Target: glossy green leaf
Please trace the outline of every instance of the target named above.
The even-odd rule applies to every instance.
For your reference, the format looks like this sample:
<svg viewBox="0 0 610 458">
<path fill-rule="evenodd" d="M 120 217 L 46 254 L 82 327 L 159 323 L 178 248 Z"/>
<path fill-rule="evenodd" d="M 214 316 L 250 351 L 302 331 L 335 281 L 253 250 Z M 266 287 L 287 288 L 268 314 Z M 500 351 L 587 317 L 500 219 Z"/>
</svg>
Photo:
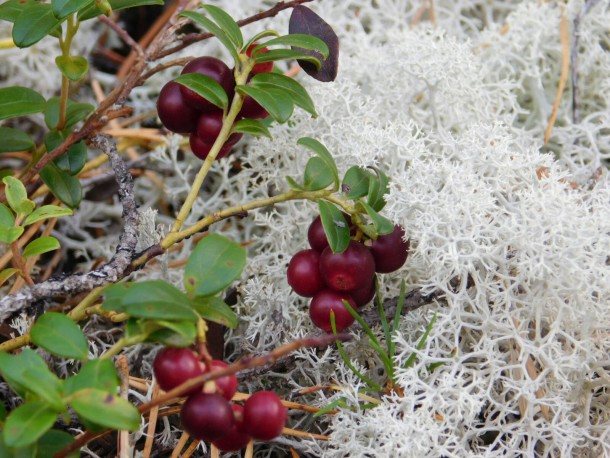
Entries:
<svg viewBox="0 0 610 458">
<path fill-rule="evenodd" d="M 198 73 L 186 73 L 173 80 L 176 82 L 192 90 L 208 101 L 220 108 L 226 108 L 228 105 L 228 98 L 227 94 L 221 85 L 215 80 L 209 76 Z"/>
<path fill-rule="evenodd" d="M 53 14 L 52 6 L 49 4 L 38 3 L 30 6 L 21 13 L 16 20 L 12 32 L 13 40 L 16 46 L 23 48 L 31 46 L 52 32 L 62 21 Z"/>
<path fill-rule="evenodd" d="M 196 336 L 196 324 L 192 321 L 176 321 L 156 320 L 155 323 L 163 328 L 153 332 L 148 335 L 147 341 L 152 342 L 157 342 L 166 346 L 177 347 L 186 347 L 191 345 L 194 343 Z"/>
<path fill-rule="evenodd" d="M 358 202 L 357 206 L 365 210 L 372 222 L 377 235 L 384 235 L 392 233 L 394 229 L 394 223 L 390 220 L 381 215 L 377 212 L 369 205 L 363 202 Z"/>
<path fill-rule="evenodd" d="M 277 31 L 273 30 L 263 30 L 249 39 L 249 41 L 242 47 L 241 51 L 244 52 L 248 49 L 251 45 L 256 44 L 263 38 L 265 38 L 271 36 L 275 37 L 279 37 L 280 35 Z"/>
<path fill-rule="evenodd" d="M 292 178 L 288 176 L 286 176 L 286 180 L 290 188 L 294 190 L 300 191 L 304 191 L 305 189 L 304 187 L 297 182 Z"/>
<path fill-rule="evenodd" d="M 8 0 L 1 4 L 0 5 L 0 20 L 5 20 L 14 23 L 19 15 L 26 9 L 31 5 L 37 4 L 41 0 Z"/>
<path fill-rule="evenodd" d="M 15 219 L 13 212 L 4 204 L 0 202 L 0 225 L 9 227 L 14 225 Z"/>
<path fill-rule="evenodd" d="M 259 50 L 265 47 L 280 45 L 293 46 L 318 52 L 325 58 L 329 56 L 329 50 L 327 44 L 322 40 L 311 35 L 303 34 L 290 34 L 272 39 L 256 47 L 253 51 L 255 53 Z"/>
<path fill-rule="evenodd" d="M 16 227 L 11 225 L 11 227 L 0 225 L 0 242 L 5 243 L 11 243 L 15 241 L 22 235 L 24 231 L 24 227 L 20 226 Z"/>
<path fill-rule="evenodd" d="M 60 430 L 53 429 L 46 432 L 37 442 L 37 449 L 36 458 L 53 458 L 55 454 L 67 447 L 74 441 L 74 437 L 68 433 Z M 80 455 L 78 451 L 70 453 L 67 457 L 70 458 L 78 458 Z"/>
<path fill-rule="evenodd" d="M 65 382 L 65 392 L 69 395 L 86 388 L 93 388 L 109 392 L 115 392 L 119 385 L 119 379 L 114 365 L 110 359 L 94 359 L 86 362 L 77 374 L 69 378 Z"/>
<path fill-rule="evenodd" d="M 37 92 L 29 88 L 18 86 L 11 86 L 13 87 L 0 88 L 0 120 L 26 115 L 43 111 L 46 103 L 44 98 Z"/>
<path fill-rule="evenodd" d="M 109 3 L 113 11 L 140 6 L 153 5 L 164 5 L 164 0 L 109 0 Z M 78 18 L 81 22 L 98 16 L 104 13 L 96 6 L 95 2 L 78 12 Z"/>
<path fill-rule="evenodd" d="M 219 297 L 211 296 L 213 297 L 196 297 L 193 301 L 193 305 L 202 318 L 206 320 L 221 324 L 227 327 L 234 329 L 237 327 L 238 322 L 238 318 L 234 311 Z"/>
<path fill-rule="evenodd" d="M 264 136 L 269 138 L 273 138 L 269 130 L 265 124 L 259 120 L 255 119 L 241 119 L 235 123 L 233 127 L 232 132 L 239 132 L 249 134 L 257 137 Z"/>
<path fill-rule="evenodd" d="M 334 175 L 332 171 L 324 160 L 317 156 L 309 159 L 305 168 L 303 185 L 306 190 L 313 191 L 324 189 L 334 182 Z"/>
<path fill-rule="evenodd" d="M 371 178 L 369 185 L 369 189 L 367 201 L 370 206 L 376 211 L 380 211 L 384 207 L 386 203 L 384 195 L 389 193 L 389 180 L 386 174 L 378 168 L 373 168 L 377 175 Z"/>
<path fill-rule="evenodd" d="M 82 198 L 82 188 L 78 179 L 63 171 L 54 163 L 51 163 L 44 167 L 40 174 L 43 181 L 57 198 L 70 208 L 75 208 L 79 206 Z"/>
<path fill-rule="evenodd" d="M 63 19 L 69 16 L 69 15 L 82 9 L 93 2 L 93 0 L 51 0 L 52 9 L 55 16 L 60 19 Z"/>
<path fill-rule="evenodd" d="M 303 86 L 294 79 L 277 73 L 265 72 L 254 76 L 251 81 L 250 86 L 263 89 L 277 89 L 284 92 L 289 96 L 293 103 L 311 114 L 315 118 L 317 115 L 313 101 Z"/>
<path fill-rule="evenodd" d="M 289 94 L 285 91 L 280 89 L 267 87 L 261 88 L 250 86 L 238 85 L 236 87 L 236 91 L 243 95 L 249 95 L 261 105 L 277 122 L 282 123 L 286 122 L 292 114 L 294 109 L 294 106 Z"/>
<path fill-rule="evenodd" d="M 15 274 L 19 272 L 19 269 L 13 268 L 7 268 L 1 271 L 0 272 L 0 286 L 2 285 Z"/>
<path fill-rule="evenodd" d="M 350 239 L 350 233 L 349 226 L 343 214 L 335 205 L 325 201 L 321 200 L 319 202 L 319 212 L 324 230 L 328 240 L 331 250 L 335 253 L 341 253 L 348 247 Z"/>
<path fill-rule="evenodd" d="M 27 192 L 25 187 L 18 178 L 12 177 L 6 177 L 2 180 L 5 185 L 5 195 L 10 206 L 16 214 L 23 216 L 29 215 L 35 207 L 35 203 L 27 198 Z"/>
<path fill-rule="evenodd" d="M 213 5 L 200 5 L 212 18 L 226 34 L 235 46 L 239 49 L 243 46 L 243 36 L 239 26 L 231 16 L 222 9 Z"/>
<path fill-rule="evenodd" d="M 24 397 L 25 393 L 32 382 L 37 383 L 36 381 L 28 381 L 23 373 L 28 369 L 37 369 L 46 370 L 51 379 L 55 378 L 57 382 L 50 382 L 50 386 L 56 385 L 59 380 L 49 371 L 47 366 L 41 356 L 29 348 L 25 348 L 22 352 L 17 355 L 13 355 L 0 351 L 0 374 L 5 380 L 20 396 Z"/>
<path fill-rule="evenodd" d="M 26 134 L 20 130 L 6 127 L 0 127 L 0 153 L 10 152 L 27 151 L 33 149 L 35 145 L 32 139 Z"/>
<path fill-rule="evenodd" d="M 22 225 L 26 226 L 42 220 L 64 216 L 70 215 L 74 214 L 72 210 L 54 205 L 45 205 L 34 210 L 24 221 Z"/>
<path fill-rule="evenodd" d="M 88 61 L 84 57 L 80 56 L 56 56 L 55 62 L 57 66 L 64 76 L 73 81 L 77 81 L 83 78 L 83 76 L 87 73 L 88 69 Z"/>
<path fill-rule="evenodd" d="M 94 106 L 87 103 L 75 102 L 69 99 L 68 98 L 66 110 L 66 117 L 64 129 L 68 129 L 72 127 L 80 121 L 84 119 L 94 110 Z M 55 129 L 59 121 L 59 97 L 52 97 L 47 101 L 45 111 L 45 123 L 49 129 Z"/>
<path fill-rule="evenodd" d="M 27 244 L 23 251 L 23 256 L 27 258 L 28 257 L 42 254 L 59 249 L 60 245 L 59 241 L 55 237 L 49 236 L 42 236 L 37 239 Z"/>
<path fill-rule="evenodd" d="M 98 425 L 118 430 L 124 430 L 137 431 L 140 425 L 140 415 L 136 407 L 129 402 L 112 393 L 97 389 L 91 388 L 87 388 L 73 393 L 70 400 L 70 404 L 73 409 L 79 416 L 92 422 Z"/>
<path fill-rule="evenodd" d="M 302 137 L 298 139 L 297 144 L 305 147 L 309 149 L 322 159 L 326 163 L 328 168 L 332 171 L 335 184 L 338 189 L 339 185 L 339 179 L 337 167 L 333 157 L 324 145 L 317 140 L 313 138 L 309 137 Z"/>
<path fill-rule="evenodd" d="M 6 421 L 3 432 L 4 440 L 7 446 L 16 448 L 26 446 L 35 442 L 46 432 L 52 427 L 57 417 L 58 412 L 42 401 L 31 401 L 23 404 L 11 412 Z"/>
<path fill-rule="evenodd" d="M 30 331 L 30 335 L 33 343 L 55 355 L 67 358 L 80 359 L 85 359 L 88 354 L 88 341 L 78 325 L 64 314 L 55 312 L 46 312 L 35 322 Z"/>
<path fill-rule="evenodd" d="M 245 248 L 225 237 L 215 234 L 210 234 L 199 241 L 189 258 L 185 268 L 184 282 L 186 291 L 192 296 L 211 296 L 228 287 L 235 279 L 239 277 L 246 263 L 246 252 Z"/>
<path fill-rule="evenodd" d="M 218 38 L 219 40 L 231 54 L 236 63 L 239 61 L 237 50 L 235 45 L 227 33 L 220 27 L 204 15 L 191 11 L 187 11 L 180 13 L 179 17 L 187 17 L 198 24 Z"/>
<path fill-rule="evenodd" d="M 159 280 L 132 283 L 126 288 L 126 284 L 113 285 L 104 292 L 111 299 L 104 302 L 103 308 L 107 310 L 113 310 L 126 313 L 134 317 L 167 320 L 196 320 L 197 316 L 193 309 L 187 296 L 169 283 Z"/>
<path fill-rule="evenodd" d="M 355 199 L 366 196 L 369 190 L 369 182 L 372 177 L 371 173 L 358 166 L 352 166 L 345 173 L 341 187 L 342 192 L 344 192 L 348 198 Z"/>
<path fill-rule="evenodd" d="M 311 63 L 318 69 L 320 69 L 322 65 L 319 59 L 303 52 L 290 49 L 273 49 L 257 55 L 255 59 L 255 64 L 284 60 L 302 60 Z"/>
<path fill-rule="evenodd" d="M 84 141 L 82 140 L 70 146 L 66 152 L 54 160 L 55 165 L 62 171 L 70 175 L 76 175 L 85 166 L 87 159 L 87 148 Z M 48 152 L 52 151 L 63 143 L 66 137 L 64 133 L 56 131 L 50 131 L 45 136 L 44 143 Z"/>
</svg>

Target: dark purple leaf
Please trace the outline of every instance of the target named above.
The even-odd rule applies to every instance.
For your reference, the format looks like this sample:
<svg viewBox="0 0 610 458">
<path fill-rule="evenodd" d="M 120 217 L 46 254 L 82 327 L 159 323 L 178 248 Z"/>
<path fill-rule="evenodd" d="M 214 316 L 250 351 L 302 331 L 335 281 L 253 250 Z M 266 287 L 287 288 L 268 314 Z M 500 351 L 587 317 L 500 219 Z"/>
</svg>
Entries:
<svg viewBox="0 0 610 458">
<path fill-rule="evenodd" d="M 290 18 L 289 29 L 289 34 L 308 34 L 316 37 L 324 41 L 328 47 L 330 52 L 326 61 L 318 52 L 297 48 L 292 48 L 301 51 L 316 57 L 321 61 L 322 66 L 319 71 L 312 63 L 304 61 L 298 60 L 299 64 L 307 74 L 320 81 L 325 82 L 335 81 L 338 70 L 339 46 L 339 41 L 337 36 L 330 25 L 314 12 L 310 9 L 302 5 L 294 8 Z"/>
</svg>

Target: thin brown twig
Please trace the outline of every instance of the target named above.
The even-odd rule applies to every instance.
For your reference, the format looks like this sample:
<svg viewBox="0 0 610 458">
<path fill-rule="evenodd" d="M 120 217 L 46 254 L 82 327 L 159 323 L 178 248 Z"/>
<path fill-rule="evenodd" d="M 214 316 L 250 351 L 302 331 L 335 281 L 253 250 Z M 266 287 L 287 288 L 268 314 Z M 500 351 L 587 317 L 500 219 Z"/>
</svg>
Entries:
<svg viewBox="0 0 610 458">
<path fill-rule="evenodd" d="M 200 443 L 200 441 L 196 439 L 194 440 L 193 440 L 189 446 L 182 455 L 182 457 L 180 458 L 190 458 L 192 455 L 196 450 Z"/>
<path fill-rule="evenodd" d="M 126 400 L 128 399 L 129 381 L 129 365 L 127 356 L 121 354 L 117 359 L 117 370 L 120 380 L 120 397 Z M 129 432 L 126 430 L 121 430 L 118 435 L 118 453 L 120 458 L 129 458 L 130 454 L 129 451 L 130 447 L 129 442 Z"/>
<path fill-rule="evenodd" d="M 152 451 L 152 447 L 154 442 L 154 438 L 156 427 L 157 417 L 158 419 L 159 406 L 154 406 L 156 407 L 152 408 L 149 415 L 148 426 L 143 454 L 143 458 L 149 458 Z M 153 389 L 152 395 L 151 399 L 155 399 L 159 394 L 160 390 L 157 384 Z"/>
<path fill-rule="evenodd" d="M 109 27 L 128 45 L 139 55 L 142 56 L 144 52 L 140 44 L 135 41 L 129 34 L 129 33 L 113 20 L 107 16 L 103 15 L 99 15 L 98 19 Z"/>
<path fill-rule="evenodd" d="M 188 441 L 190 437 L 190 436 L 187 432 L 183 432 L 170 457 L 171 458 L 178 458 L 180 455 L 180 453 Z"/>
</svg>

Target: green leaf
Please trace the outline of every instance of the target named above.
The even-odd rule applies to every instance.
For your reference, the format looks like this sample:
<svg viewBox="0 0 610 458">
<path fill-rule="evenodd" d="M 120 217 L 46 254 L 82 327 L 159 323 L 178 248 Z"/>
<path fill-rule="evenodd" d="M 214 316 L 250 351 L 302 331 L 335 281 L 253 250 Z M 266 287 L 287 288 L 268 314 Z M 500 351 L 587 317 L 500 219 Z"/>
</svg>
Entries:
<svg viewBox="0 0 610 458">
<path fill-rule="evenodd" d="M 371 177 L 369 185 L 369 189 L 367 201 L 370 206 L 376 211 L 380 211 L 386 204 L 384 195 L 389 193 L 389 180 L 385 173 L 378 168 L 372 167 L 376 173 L 376 176 Z"/>
<path fill-rule="evenodd" d="M 255 119 L 241 119 L 235 123 L 232 129 L 232 132 L 239 132 L 249 134 L 257 137 L 264 136 L 272 139 L 271 133 L 265 124 L 259 120 Z"/>
<path fill-rule="evenodd" d="M 33 256 L 43 254 L 52 251 L 56 250 L 60 248 L 60 244 L 58 240 L 54 237 L 50 236 L 42 236 L 37 239 L 27 244 L 23 252 L 23 256 L 27 258 Z"/>
<path fill-rule="evenodd" d="M 7 419 L 4 427 L 3 434 L 6 445 L 17 448 L 25 446 L 35 442 L 46 432 L 51 428 L 55 421 L 58 413 L 43 401 L 31 401 L 23 404 L 11 412 Z"/>
<path fill-rule="evenodd" d="M 309 149 L 322 159 L 326 163 L 328 168 L 332 171 L 335 183 L 337 188 L 339 187 L 339 179 L 337 167 L 335 162 L 332 156 L 325 146 L 317 140 L 313 138 L 309 137 L 302 137 L 298 139 L 297 144 L 305 147 Z"/>
<path fill-rule="evenodd" d="M 392 233 L 394 229 L 394 223 L 388 219 L 384 217 L 378 213 L 369 205 L 363 202 L 358 202 L 356 206 L 364 209 L 370 218 L 373 224 L 375 231 L 377 235 L 384 235 Z"/>
<path fill-rule="evenodd" d="M 70 400 L 70 404 L 73 409 L 79 416 L 96 424 L 118 430 L 126 430 L 135 431 L 139 429 L 140 423 L 140 415 L 137 409 L 129 402 L 112 393 L 97 389 L 91 388 L 87 388 L 73 393 Z"/>
<path fill-rule="evenodd" d="M 21 216 L 26 216 L 30 214 L 35 207 L 35 203 L 27 198 L 27 192 L 25 187 L 20 180 L 11 176 L 10 177 L 6 177 L 2 180 L 5 185 L 5 192 L 8 203 L 15 213 Z"/>
<path fill-rule="evenodd" d="M 94 110 L 94 106 L 87 103 L 75 102 L 69 99 L 67 100 L 66 117 L 64 129 L 68 129 L 72 127 L 80 121 L 84 119 Z M 55 129 L 59 121 L 59 108 L 60 104 L 59 97 L 53 97 L 47 101 L 45 111 L 45 123 L 49 129 Z"/>
<path fill-rule="evenodd" d="M 255 59 L 256 64 L 290 59 L 307 61 L 313 64 L 318 69 L 320 69 L 322 65 L 319 59 L 303 52 L 290 49 L 273 49 L 257 55 Z"/>
<path fill-rule="evenodd" d="M 26 226 L 42 220 L 64 216 L 70 215 L 74 214 L 72 210 L 54 205 L 45 205 L 34 210 L 24 221 L 22 225 Z"/>
<path fill-rule="evenodd" d="M 78 179 L 63 171 L 54 163 L 51 163 L 44 167 L 40 174 L 43 181 L 57 198 L 70 208 L 75 208 L 79 206 L 82 198 L 82 188 Z"/>
<path fill-rule="evenodd" d="M 71 175 L 76 175 L 85 166 L 87 159 L 87 148 L 84 141 L 80 141 L 70 146 L 66 152 L 54 160 L 55 165 L 62 171 Z M 56 131 L 50 131 L 45 136 L 44 142 L 48 153 L 57 147 L 62 144 L 66 137 L 64 133 Z"/>
<path fill-rule="evenodd" d="M 256 47 L 252 52 L 255 53 L 262 48 L 271 46 L 280 45 L 293 46 L 318 52 L 325 58 L 327 58 L 329 54 L 329 49 L 326 43 L 322 40 L 311 35 L 303 34 L 290 34 L 272 39 Z"/>
<path fill-rule="evenodd" d="M 69 15 L 82 9 L 94 1 L 92 0 L 52 0 L 51 2 L 53 10 L 54 15 L 59 19 L 63 19 L 69 16 Z"/>
<path fill-rule="evenodd" d="M 13 268 L 7 268 L 1 271 L 0 272 L 0 286 L 2 285 L 15 274 L 19 272 L 19 269 Z"/>
<path fill-rule="evenodd" d="M 260 41 L 260 39 L 270 36 L 277 37 L 281 35 L 276 31 L 272 30 L 265 30 L 261 32 L 260 32 L 249 39 L 249 41 L 243 46 L 242 47 L 241 51 L 244 52 L 252 45 Z"/>
<path fill-rule="evenodd" d="M 346 196 L 351 199 L 355 199 L 366 196 L 369 190 L 369 183 L 372 177 L 372 174 L 358 166 L 352 166 L 347 171 L 344 176 L 341 188 L 342 192 L 346 193 Z"/>
<path fill-rule="evenodd" d="M 304 191 L 305 189 L 304 187 L 297 182 L 292 178 L 288 176 L 286 176 L 286 180 L 291 189 L 299 191 Z"/>
<path fill-rule="evenodd" d="M 64 314 L 55 312 L 46 312 L 35 322 L 30 331 L 30 335 L 33 343 L 55 355 L 67 358 L 79 359 L 83 359 L 87 358 L 88 352 L 88 341 L 78 325 Z"/>
<path fill-rule="evenodd" d="M 13 226 L 15 222 L 15 218 L 12 211 L 4 204 L 0 202 L 0 225 L 9 227 Z"/>
<path fill-rule="evenodd" d="M 0 20 L 5 20 L 9 22 L 14 23 L 19 15 L 26 9 L 31 5 L 37 4 L 41 0 L 8 0 L 0 5 Z"/>
<path fill-rule="evenodd" d="M 198 73 L 186 73 L 173 80 L 174 81 L 192 90 L 202 97 L 218 107 L 223 109 L 228 106 L 228 96 L 224 89 L 219 83 L 209 76 Z"/>
<path fill-rule="evenodd" d="M 201 239 L 191 254 L 186 265 L 184 279 L 186 292 L 193 296 L 211 296 L 228 287 L 235 279 L 239 277 L 246 263 L 246 252 L 245 248 L 225 237 L 215 234 L 211 234 Z"/>
<path fill-rule="evenodd" d="M 186 11 L 179 14 L 179 17 L 186 17 L 197 23 L 218 38 L 219 40 L 231 54 L 235 61 L 238 62 L 239 60 L 236 47 L 232 40 L 230 39 L 228 34 L 221 28 L 204 15 L 191 11 Z"/>
<path fill-rule="evenodd" d="M 74 441 L 74 437 L 64 431 L 52 429 L 46 432 L 37 442 L 37 451 L 36 458 L 53 458 L 54 455 L 68 446 Z M 78 458 L 80 452 L 76 451 L 68 455 L 68 458 Z"/>
<path fill-rule="evenodd" d="M 279 123 L 284 123 L 289 119 L 293 112 L 294 106 L 289 94 L 285 91 L 269 86 L 262 88 L 242 85 L 238 85 L 235 90 L 243 95 L 249 95 L 257 102 Z"/>
<path fill-rule="evenodd" d="M 84 57 L 80 56 L 57 56 L 55 60 L 57 66 L 64 76 L 73 81 L 77 81 L 83 78 L 83 76 L 87 73 L 88 69 L 88 61 Z"/>
<path fill-rule="evenodd" d="M 37 3 L 30 6 L 21 13 L 16 20 L 12 32 L 13 41 L 18 47 L 23 48 L 31 46 L 52 32 L 62 21 L 53 14 L 52 6 L 49 4 Z"/>
<path fill-rule="evenodd" d="M 334 178 L 333 171 L 330 169 L 325 161 L 319 157 L 313 157 L 308 160 L 304 174 L 304 189 L 311 191 L 319 190 L 325 188 L 334 182 Z"/>
<path fill-rule="evenodd" d="M 23 151 L 27 151 L 33 149 L 35 145 L 32 139 L 25 133 L 17 129 L 4 127 L 0 127 L 0 153 Z"/>
<path fill-rule="evenodd" d="M 319 212 L 324 230 L 328 240 L 331 250 L 335 253 L 341 253 L 348 247 L 350 239 L 350 233 L 349 226 L 343 214 L 335 205 L 325 201 L 321 200 L 319 202 Z"/>
<path fill-rule="evenodd" d="M 65 382 L 65 392 L 69 395 L 86 388 L 93 388 L 109 392 L 115 392 L 119 385 L 119 379 L 114 365 L 110 359 L 94 359 L 86 362 L 77 374 L 69 378 Z"/>
<path fill-rule="evenodd" d="M 235 46 L 239 49 L 243 46 L 243 38 L 241 30 L 239 26 L 231 16 L 222 9 L 216 6 L 210 5 L 201 5 L 201 8 L 205 9 L 207 12 L 226 34 Z"/>
<path fill-rule="evenodd" d="M 11 243 L 15 241 L 23 234 L 24 230 L 22 226 L 15 227 L 15 226 L 12 227 L 0 226 L 0 242 L 7 243 Z"/>
<path fill-rule="evenodd" d="M 108 0 L 113 11 L 139 6 L 152 5 L 164 5 L 164 0 Z M 101 15 L 103 12 L 98 8 L 97 8 L 95 2 L 78 12 L 78 18 L 81 22 Z"/>
<path fill-rule="evenodd" d="M 176 321 L 156 320 L 155 324 L 162 326 L 164 328 L 153 332 L 148 335 L 147 341 L 160 343 L 166 346 L 177 347 L 188 347 L 194 343 L 196 336 L 196 324 L 192 321 Z"/>
<path fill-rule="evenodd" d="M 0 120 L 26 115 L 43 111 L 46 103 L 44 98 L 37 92 L 29 88 L 18 86 L 11 86 L 13 87 L 0 88 Z"/>
<path fill-rule="evenodd" d="M 234 329 L 237 327 L 238 322 L 238 318 L 234 311 L 221 299 L 218 297 L 213 296 L 211 297 L 197 297 L 193 299 L 193 305 L 202 318 L 206 320 L 221 324 L 227 327 Z"/>
<path fill-rule="evenodd" d="M 300 107 L 309 113 L 315 118 L 317 115 L 313 101 L 303 86 L 298 82 L 292 78 L 277 73 L 268 72 L 254 75 L 249 86 L 263 89 L 267 88 L 272 89 L 278 89 L 284 91 L 291 99 L 294 104 Z"/>
<path fill-rule="evenodd" d="M 126 313 L 134 317 L 167 320 L 196 320 L 197 316 L 187 296 L 169 283 L 159 280 L 154 280 L 128 284 L 127 289 L 125 284 L 114 285 L 106 289 L 105 296 L 110 295 L 111 300 L 104 303 L 102 308 L 106 310 L 113 310 Z"/>
</svg>

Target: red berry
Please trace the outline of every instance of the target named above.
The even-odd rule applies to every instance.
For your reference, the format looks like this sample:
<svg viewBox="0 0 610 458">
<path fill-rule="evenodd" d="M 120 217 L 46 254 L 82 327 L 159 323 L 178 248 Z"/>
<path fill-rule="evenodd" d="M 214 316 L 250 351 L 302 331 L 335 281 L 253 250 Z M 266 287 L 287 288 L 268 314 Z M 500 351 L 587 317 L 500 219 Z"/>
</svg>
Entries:
<svg viewBox="0 0 610 458">
<path fill-rule="evenodd" d="M 203 370 L 197 357 L 190 349 L 184 348 L 165 348 L 158 352 L 153 363 L 153 369 L 157 382 L 161 389 L 168 391 L 195 377 L 203 374 Z M 195 388 L 186 394 L 192 394 L 201 390 L 201 386 Z"/>
<path fill-rule="evenodd" d="M 320 216 L 317 216 L 312 222 L 309 227 L 308 232 L 308 240 L 312 248 L 321 253 L 325 248 L 329 246 L 326 234 L 325 233 Z M 344 213 L 343 215 L 350 226 L 350 233 L 354 232 L 352 229 L 352 223 L 350 215 Z"/>
<path fill-rule="evenodd" d="M 231 400 L 233 396 L 237 391 L 237 387 L 238 383 L 235 374 L 225 376 L 221 377 L 214 380 L 216 384 L 219 393 L 228 400 Z M 211 363 L 211 371 L 214 372 L 215 370 L 222 369 L 228 367 L 228 364 L 222 361 L 218 360 L 213 360 Z"/>
<path fill-rule="evenodd" d="M 375 240 L 373 240 L 370 249 L 375 261 L 375 271 L 379 273 L 388 273 L 396 271 L 403 266 L 408 256 L 409 242 L 404 240 L 405 233 L 401 226 L 396 225 L 393 232 L 389 234 L 380 236 Z"/>
<path fill-rule="evenodd" d="M 324 289 L 315 295 L 312 300 L 310 306 L 310 317 L 313 323 L 319 328 L 329 333 L 332 331 L 330 311 L 334 312 L 336 328 L 338 333 L 349 327 L 355 320 L 341 301 L 345 300 L 354 308 L 357 306 L 353 299 L 348 293 L 335 291 L 328 289 Z"/>
<path fill-rule="evenodd" d="M 272 440 L 280 435 L 287 418 L 287 409 L 282 404 L 280 399 L 274 392 L 268 391 L 259 391 L 250 396 L 246 402 L 244 408 L 244 426 L 247 432 L 256 439 L 266 441 Z"/>
<path fill-rule="evenodd" d="M 198 112 L 196 111 L 187 104 L 180 89 L 181 85 L 174 82 L 169 82 L 162 88 L 157 101 L 157 107 L 158 115 L 163 125 L 169 130 L 176 133 L 189 133 L 194 131 L 196 127 Z"/>
<path fill-rule="evenodd" d="M 369 283 L 375 272 L 375 264 L 373 256 L 369 250 L 361 243 L 352 240 L 345 251 L 341 253 L 333 253 L 329 246 L 322 253 L 320 259 L 320 272 L 326 283 L 330 288 L 339 291 L 350 291 Z"/>
<path fill-rule="evenodd" d="M 263 119 L 269 116 L 269 113 L 257 102 L 250 96 L 246 96 L 243 103 L 239 116 L 243 118 L 258 119 Z"/>
<path fill-rule="evenodd" d="M 237 451 L 247 446 L 251 439 L 251 436 L 246 431 L 243 424 L 243 415 L 244 407 L 236 404 L 231 404 L 235 420 L 233 425 L 228 433 L 218 440 L 214 441 L 214 445 L 220 450 L 225 452 L 232 451 Z"/>
<path fill-rule="evenodd" d="M 371 301 L 375 295 L 375 279 L 376 278 L 372 277 L 370 283 L 363 286 L 354 290 L 349 291 L 350 296 L 352 296 L 357 307 L 363 307 Z"/>
<path fill-rule="evenodd" d="M 223 122 L 223 116 L 222 112 L 211 112 L 203 114 L 198 118 L 196 130 L 197 136 L 205 143 L 211 145 L 215 142 L 222 128 Z M 233 145 L 239 141 L 243 135 L 242 133 L 235 133 L 230 135 L 225 144 Z"/>
<path fill-rule="evenodd" d="M 289 264 L 287 271 L 287 279 L 289 284 L 298 295 L 305 297 L 313 297 L 319 291 L 325 287 L 324 281 L 320 273 L 319 266 L 320 254 L 312 249 L 300 251 L 293 256 Z"/>
<path fill-rule="evenodd" d="M 274 66 L 273 62 L 266 62 L 264 63 L 256 64 L 251 71 L 251 74 L 257 74 L 271 72 Z M 256 43 L 249 46 L 246 51 L 247 56 L 250 57 L 253 49 L 259 45 Z M 264 47 L 259 53 L 263 53 L 268 51 L 268 48 Z"/>
<path fill-rule="evenodd" d="M 219 439 L 228 433 L 231 429 L 235 421 L 231 407 L 228 401 L 222 396 L 218 394 L 198 393 L 189 397 L 182 407 L 180 417 L 184 430 L 197 439 L 211 442 Z"/>
<path fill-rule="evenodd" d="M 192 151 L 199 159 L 205 160 L 207 157 L 213 145 L 204 142 L 200 139 L 196 133 L 192 133 L 189 138 L 189 143 Z M 217 159 L 222 158 L 226 156 L 231 152 L 233 145 L 227 142 L 221 149 L 216 157 Z"/>
<path fill-rule="evenodd" d="M 210 77 L 219 83 L 224 88 L 230 100 L 234 94 L 235 83 L 231 69 L 222 61 L 213 57 L 206 56 L 194 59 L 187 64 L 183 69 L 181 74 L 192 73 L 199 73 Z M 202 111 L 215 111 L 219 109 L 216 106 L 185 86 L 181 86 L 180 89 L 185 99 L 186 103 L 195 109 Z"/>
</svg>

